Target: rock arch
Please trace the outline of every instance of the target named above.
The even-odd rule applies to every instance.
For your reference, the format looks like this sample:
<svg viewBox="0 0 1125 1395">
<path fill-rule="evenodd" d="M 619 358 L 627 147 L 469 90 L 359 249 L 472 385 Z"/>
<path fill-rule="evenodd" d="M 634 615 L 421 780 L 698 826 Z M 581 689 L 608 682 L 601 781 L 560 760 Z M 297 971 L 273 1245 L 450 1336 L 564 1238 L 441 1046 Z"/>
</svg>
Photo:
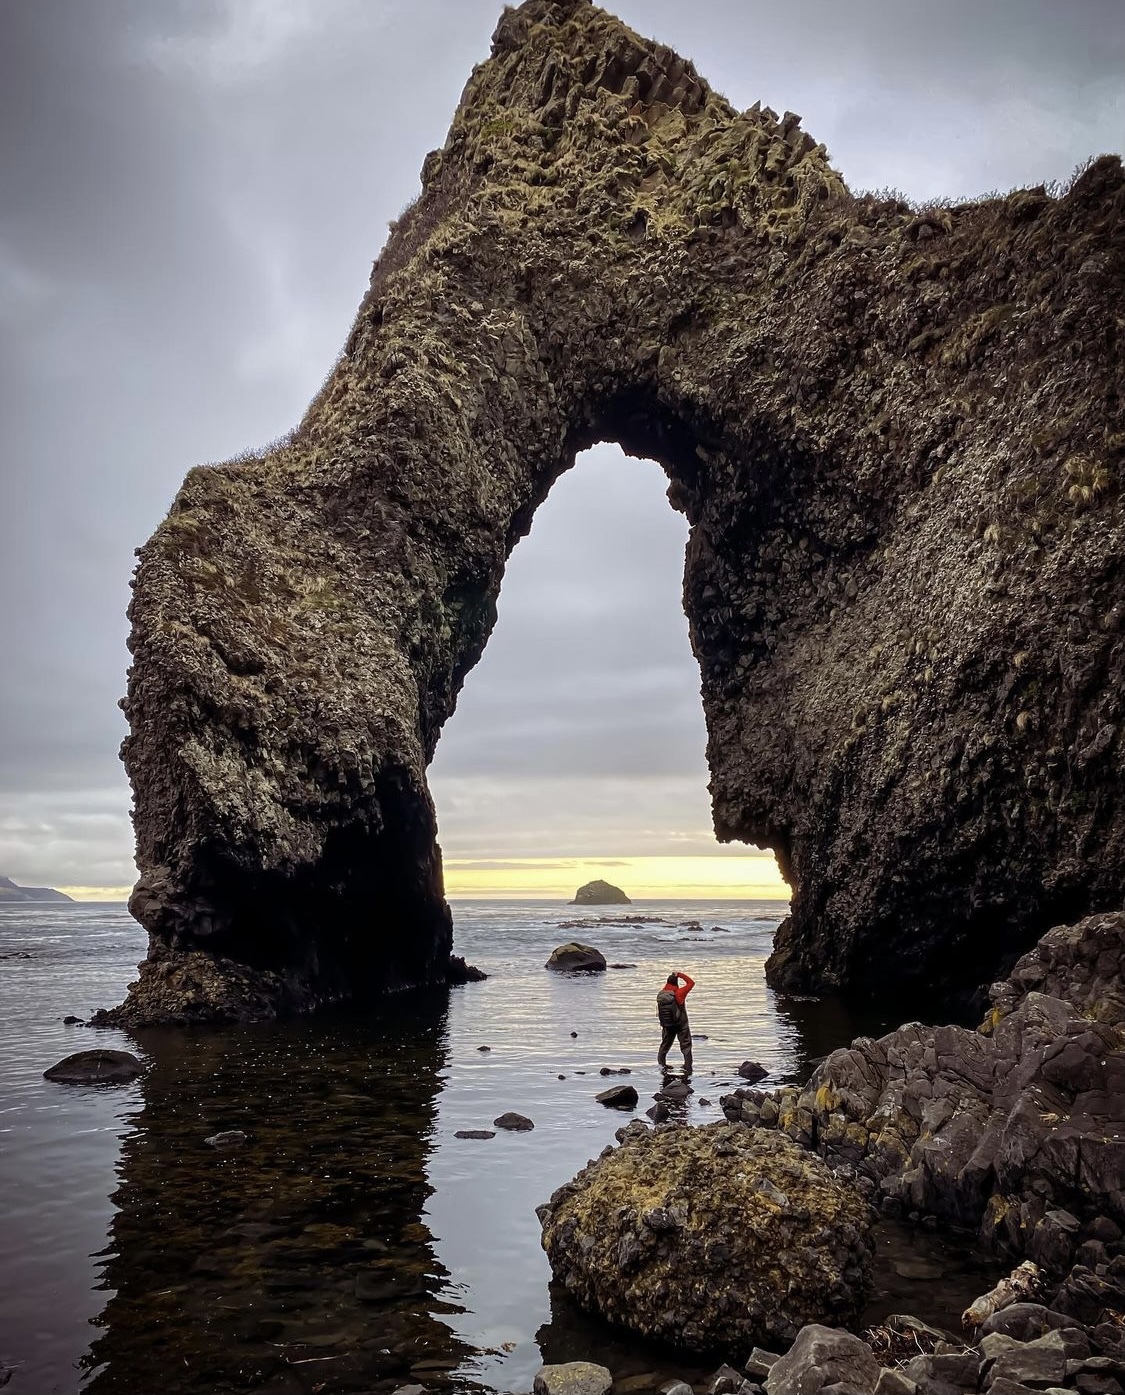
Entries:
<svg viewBox="0 0 1125 1395">
<path fill-rule="evenodd" d="M 421 196 L 393 228 L 338 364 L 292 436 L 258 457 L 190 472 L 166 520 L 142 550 L 134 588 L 125 760 L 133 784 L 140 879 L 130 906 L 150 932 L 151 953 L 117 1021 L 258 1014 L 445 978 L 451 937 L 425 769 L 462 681 L 487 642 L 506 558 L 553 482 L 580 449 L 604 438 L 664 464 L 672 502 L 691 522 L 683 595 L 701 671 L 716 834 L 772 846 L 795 891 L 770 972 L 782 987 L 872 989 L 977 977 L 1048 924 L 1119 902 L 1125 887 L 1122 791 L 1122 224 L 1125 184 L 1117 158 L 1098 159 L 1059 197 L 1040 189 L 919 214 L 900 202 L 853 196 L 794 114 L 735 110 L 684 61 L 583 0 L 531 0 L 501 18 L 490 58 L 471 75 L 444 148 L 426 157 Z"/>
</svg>

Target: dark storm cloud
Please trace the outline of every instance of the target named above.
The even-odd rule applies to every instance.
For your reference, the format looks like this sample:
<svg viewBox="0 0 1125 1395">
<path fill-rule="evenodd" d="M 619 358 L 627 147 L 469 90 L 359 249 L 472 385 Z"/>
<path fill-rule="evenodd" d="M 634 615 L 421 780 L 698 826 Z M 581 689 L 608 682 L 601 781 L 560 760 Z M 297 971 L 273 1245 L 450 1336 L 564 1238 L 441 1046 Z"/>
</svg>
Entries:
<svg viewBox="0 0 1125 1395">
<path fill-rule="evenodd" d="M 499 0 L 6 0 L 0 10 L 0 531 L 0 870 L 32 882 L 128 879 L 127 798 L 117 763 L 130 555 L 163 514 L 187 467 L 276 438 L 300 416 L 342 343 L 389 222 L 414 195 L 423 154 L 440 143 L 471 65 L 486 55 Z M 514 561 L 493 646 L 470 681 L 440 757 L 437 783 L 444 830 L 489 844 L 480 855 L 535 849 L 514 790 L 541 786 L 531 802 L 543 852 L 579 842 L 575 820 L 655 846 L 707 838 L 698 681 L 677 607 L 683 528 L 660 498 L 659 477 L 603 453 L 562 482 Z M 799 111 L 853 187 L 897 186 L 919 199 L 1063 177 L 1085 156 L 1121 143 L 1125 36 L 1119 0 L 943 0 L 815 0 L 771 6 L 746 0 L 621 0 L 618 10 L 631 25 L 678 47 L 739 107 L 757 100 Z"/>
</svg>

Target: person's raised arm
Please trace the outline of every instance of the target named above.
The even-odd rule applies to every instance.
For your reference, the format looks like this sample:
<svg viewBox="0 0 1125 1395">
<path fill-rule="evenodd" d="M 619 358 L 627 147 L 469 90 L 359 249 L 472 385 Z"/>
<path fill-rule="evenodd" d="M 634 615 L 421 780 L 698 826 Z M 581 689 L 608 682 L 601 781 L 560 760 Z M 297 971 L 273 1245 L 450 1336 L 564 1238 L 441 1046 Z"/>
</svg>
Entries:
<svg viewBox="0 0 1125 1395">
<path fill-rule="evenodd" d="M 678 971 L 678 977 L 683 981 L 682 992 L 684 998 L 688 994 L 695 985 L 694 980 L 687 974 L 682 971 Z"/>
</svg>

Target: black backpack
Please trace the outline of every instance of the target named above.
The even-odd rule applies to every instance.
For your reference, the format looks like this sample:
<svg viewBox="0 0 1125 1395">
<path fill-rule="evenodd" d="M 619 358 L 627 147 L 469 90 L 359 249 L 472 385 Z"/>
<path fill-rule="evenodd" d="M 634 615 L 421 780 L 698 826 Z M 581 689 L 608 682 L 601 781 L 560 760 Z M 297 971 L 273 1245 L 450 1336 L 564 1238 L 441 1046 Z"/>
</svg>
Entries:
<svg viewBox="0 0 1125 1395">
<path fill-rule="evenodd" d="M 682 1009 L 672 989 L 664 988 L 658 992 L 657 997 L 658 1014 L 660 1025 L 665 1028 L 675 1027 L 679 1026 L 682 1019 Z"/>
</svg>

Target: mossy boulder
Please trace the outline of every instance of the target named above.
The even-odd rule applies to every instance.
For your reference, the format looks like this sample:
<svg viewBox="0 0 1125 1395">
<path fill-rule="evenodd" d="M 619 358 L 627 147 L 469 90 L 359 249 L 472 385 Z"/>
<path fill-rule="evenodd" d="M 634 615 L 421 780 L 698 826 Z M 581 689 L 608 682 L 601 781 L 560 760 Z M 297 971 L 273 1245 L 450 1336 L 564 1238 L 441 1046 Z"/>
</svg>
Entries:
<svg viewBox="0 0 1125 1395">
<path fill-rule="evenodd" d="M 696 1350 L 790 1342 L 807 1322 L 847 1325 L 859 1320 L 869 1280 L 871 1209 L 854 1188 L 835 1177 L 822 1161 L 778 1134 L 720 1123 L 701 1127 L 670 1125 L 653 1130 L 637 1121 L 621 1131 L 622 1145 L 591 1163 L 539 1208 L 543 1244 L 555 1275 L 580 1306 L 638 1334 Z"/>
</svg>

